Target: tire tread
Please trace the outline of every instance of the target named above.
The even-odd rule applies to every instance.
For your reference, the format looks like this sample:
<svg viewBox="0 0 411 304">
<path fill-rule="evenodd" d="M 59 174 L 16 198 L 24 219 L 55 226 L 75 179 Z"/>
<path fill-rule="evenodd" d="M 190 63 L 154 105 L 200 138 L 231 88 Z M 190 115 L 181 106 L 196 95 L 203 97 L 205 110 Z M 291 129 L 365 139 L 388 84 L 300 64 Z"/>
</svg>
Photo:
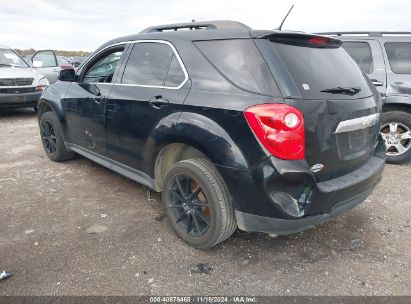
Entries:
<svg viewBox="0 0 411 304">
<path fill-rule="evenodd" d="M 204 158 L 196 158 L 192 159 L 183 160 L 175 164 L 170 170 L 177 167 L 182 167 L 191 170 L 195 167 L 204 175 L 217 195 L 218 201 L 216 202 L 219 206 L 221 211 L 221 220 L 219 224 L 219 235 L 209 242 L 201 245 L 193 245 L 193 246 L 200 249 L 208 249 L 226 240 L 234 233 L 237 228 L 237 225 L 231 197 L 223 179 L 210 161 Z"/>
<path fill-rule="evenodd" d="M 55 155 L 51 156 L 46 152 L 47 156 L 52 160 L 58 162 L 62 162 L 73 158 L 75 154 L 74 152 L 67 150 L 64 143 L 63 134 L 60 123 L 57 116 L 54 112 L 48 111 L 50 112 L 45 112 L 41 117 L 39 122 L 40 128 L 40 134 L 41 132 L 41 125 L 44 120 L 46 120 L 50 122 L 55 130 L 56 136 L 57 151 L 56 151 Z"/>
</svg>

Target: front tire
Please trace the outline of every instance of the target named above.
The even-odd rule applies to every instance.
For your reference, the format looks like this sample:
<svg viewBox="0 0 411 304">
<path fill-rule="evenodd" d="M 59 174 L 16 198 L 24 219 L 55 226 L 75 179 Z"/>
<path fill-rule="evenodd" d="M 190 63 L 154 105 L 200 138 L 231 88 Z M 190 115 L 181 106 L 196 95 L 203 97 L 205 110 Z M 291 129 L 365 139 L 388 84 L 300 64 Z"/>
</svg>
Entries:
<svg viewBox="0 0 411 304">
<path fill-rule="evenodd" d="M 73 158 L 75 152 L 68 151 L 64 145 L 63 134 L 57 115 L 53 112 L 45 112 L 41 117 L 39 122 L 41 139 L 42 141 L 43 147 L 48 157 L 52 160 L 58 162 L 64 161 Z"/>
<path fill-rule="evenodd" d="M 385 142 L 386 148 L 387 163 L 396 164 L 400 164 L 407 161 L 411 160 L 411 115 L 410 113 L 398 110 L 388 111 L 382 114 L 382 121 L 381 128 L 380 132 Z"/>
<path fill-rule="evenodd" d="M 222 242 L 231 236 L 237 227 L 233 208 L 231 202 L 230 196 L 223 180 L 213 165 L 207 159 L 191 159 L 178 162 L 169 170 L 164 180 L 162 198 L 168 219 L 173 229 L 177 235 L 187 243 L 196 248 L 201 249 L 208 249 Z"/>
</svg>

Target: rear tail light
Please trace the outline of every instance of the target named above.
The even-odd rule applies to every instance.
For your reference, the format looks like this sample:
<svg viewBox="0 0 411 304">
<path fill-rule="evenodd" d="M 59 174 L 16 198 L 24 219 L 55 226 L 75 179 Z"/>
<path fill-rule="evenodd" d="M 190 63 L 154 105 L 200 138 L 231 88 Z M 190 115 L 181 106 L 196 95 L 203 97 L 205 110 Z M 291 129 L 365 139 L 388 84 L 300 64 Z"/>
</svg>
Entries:
<svg viewBox="0 0 411 304">
<path fill-rule="evenodd" d="M 261 104 L 246 109 L 245 114 L 246 119 L 254 133 L 262 145 L 274 156 L 281 159 L 290 160 L 297 160 L 305 158 L 305 145 L 304 118 L 302 113 L 297 108 L 284 104 Z"/>
</svg>

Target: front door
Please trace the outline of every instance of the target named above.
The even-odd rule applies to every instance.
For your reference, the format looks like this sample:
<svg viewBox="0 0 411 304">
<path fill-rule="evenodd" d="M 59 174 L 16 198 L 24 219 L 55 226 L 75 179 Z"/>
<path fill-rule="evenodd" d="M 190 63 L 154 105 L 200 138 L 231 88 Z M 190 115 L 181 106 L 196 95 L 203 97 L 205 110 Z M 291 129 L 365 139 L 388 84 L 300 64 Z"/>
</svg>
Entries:
<svg viewBox="0 0 411 304">
<path fill-rule="evenodd" d="M 105 125 L 106 111 L 106 102 L 119 68 L 120 62 L 124 50 L 124 46 L 116 46 L 116 47 L 108 49 L 98 54 L 93 58 L 79 71 L 78 82 L 73 82 L 70 86 L 65 98 L 63 100 L 63 106 L 66 114 L 69 142 L 79 147 L 103 156 L 107 156 L 107 142 Z"/>
<path fill-rule="evenodd" d="M 54 51 L 50 50 L 42 50 L 37 52 L 33 55 L 31 59 L 33 67 L 41 74 L 45 76 L 48 80 L 50 84 L 56 82 L 60 71 L 56 55 L 55 55 Z"/>
<path fill-rule="evenodd" d="M 172 46 L 166 42 L 136 42 L 132 48 L 120 82 L 112 87 L 107 105 L 107 129 L 110 158 L 134 169 L 148 173 L 147 165 L 152 155 L 150 146 L 154 146 L 157 139 L 153 136 L 154 130 L 162 124 L 162 119 L 168 116 L 168 121 L 177 118 L 189 89 L 188 76 L 180 58 Z"/>
</svg>

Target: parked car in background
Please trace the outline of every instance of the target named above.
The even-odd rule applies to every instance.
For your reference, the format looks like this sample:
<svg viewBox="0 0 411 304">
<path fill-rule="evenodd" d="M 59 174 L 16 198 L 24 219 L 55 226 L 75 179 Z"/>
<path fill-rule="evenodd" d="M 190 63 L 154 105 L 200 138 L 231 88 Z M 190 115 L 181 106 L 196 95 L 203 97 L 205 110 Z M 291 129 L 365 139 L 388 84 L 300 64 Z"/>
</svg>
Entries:
<svg viewBox="0 0 411 304">
<path fill-rule="evenodd" d="M 60 68 L 60 70 L 69 69 L 73 69 L 74 71 L 74 66 L 69 63 L 67 59 L 61 56 L 55 56 L 57 57 L 57 61 Z"/>
<path fill-rule="evenodd" d="M 72 57 L 68 59 L 69 63 L 75 67 L 76 68 L 80 66 L 87 58 L 88 57 L 77 56 L 76 57 Z"/>
<path fill-rule="evenodd" d="M 43 90 L 49 83 L 45 77 L 37 71 L 29 66 L 18 54 L 8 47 L 0 45 L 0 108 L 9 107 L 31 107 L 36 108 L 38 101 Z"/>
<path fill-rule="evenodd" d="M 213 21 L 157 26 L 146 29 L 139 34 L 115 39 L 98 48 L 78 70 L 61 71 L 59 81 L 46 89 L 41 97 L 38 114 L 41 138 L 45 152 L 52 161 L 65 161 L 78 153 L 129 178 L 160 192 L 169 222 L 178 236 L 196 248 L 209 248 L 227 239 L 238 228 L 247 231 L 258 231 L 277 235 L 295 233 L 330 219 L 362 203 L 380 181 L 385 159 L 385 148 L 380 133 L 381 96 L 341 46 L 341 40 L 298 32 L 256 31 L 239 22 L 227 21 Z"/>
<path fill-rule="evenodd" d="M 45 75 L 49 82 L 50 83 L 54 83 L 57 79 L 60 71 L 66 69 L 74 69 L 74 67 L 64 58 L 60 56 L 57 56 L 53 50 L 41 50 L 32 55 L 24 57 L 25 59 L 30 65 L 41 73 Z"/>
<path fill-rule="evenodd" d="M 351 56 L 361 69 L 370 79 L 382 95 L 383 99 L 383 109 L 381 133 L 386 145 L 387 151 L 387 162 L 392 163 L 401 163 L 411 159 L 411 32 L 327 32 L 322 34 L 336 36 L 344 42 L 343 47 Z"/>
</svg>

